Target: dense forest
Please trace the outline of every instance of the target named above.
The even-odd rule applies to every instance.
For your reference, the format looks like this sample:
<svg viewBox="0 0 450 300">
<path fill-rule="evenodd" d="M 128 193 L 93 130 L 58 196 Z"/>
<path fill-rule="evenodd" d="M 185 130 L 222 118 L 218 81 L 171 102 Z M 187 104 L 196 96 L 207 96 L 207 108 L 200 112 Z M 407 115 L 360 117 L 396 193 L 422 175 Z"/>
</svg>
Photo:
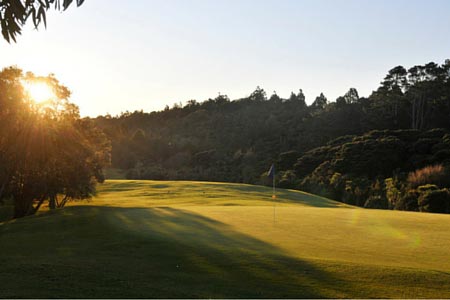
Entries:
<svg viewBox="0 0 450 300">
<path fill-rule="evenodd" d="M 259 86 L 248 97 L 231 101 L 225 94 L 200 103 L 195 100 L 188 101 L 186 105 L 177 104 L 158 112 L 146 113 L 141 111 L 127 112 L 115 117 L 107 116 L 96 117 L 95 122 L 112 141 L 112 166 L 126 171 L 127 179 L 172 179 L 222 181 L 267 184 L 266 172 L 274 161 L 277 171 L 277 186 L 301 189 L 328 196 L 340 201 L 367 207 L 450 212 L 450 202 L 447 189 L 450 183 L 445 181 L 450 158 L 450 59 L 441 64 L 430 63 L 406 68 L 398 66 L 388 71 L 377 90 L 368 97 L 359 97 L 357 90 L 351 87 L 346 94 L 331 102 L 321 93 L 309 106 L 301 89 L 286 99 L 280 98 L 275 92 L 270 96 Z M 437 209 L 431 200 L 442 204 Z M 413 180 L 414 174 L 421 178 Z"/>
</svg>

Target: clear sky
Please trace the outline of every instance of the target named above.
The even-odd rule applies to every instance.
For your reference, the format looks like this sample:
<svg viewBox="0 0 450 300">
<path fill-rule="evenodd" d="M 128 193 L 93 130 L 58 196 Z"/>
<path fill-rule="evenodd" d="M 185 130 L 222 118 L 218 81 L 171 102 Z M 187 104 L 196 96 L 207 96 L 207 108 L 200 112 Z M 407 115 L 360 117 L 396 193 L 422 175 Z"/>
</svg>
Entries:
<svg viewBox="0 0 450 300">
<path fill-rule="evenodd" d="M 272 0 L 86 0 L 80 8 L 70 7 L 65 13 L 53 12 L 48 15 L 48 28 L 37 31 L 28 25 L 16 45 L 0 41 L 0 67 L 14 65 L 42 76 L 52 73 L 73 91 L 72 101 L 78 105 L 83 116 L 109 113 L 114 115 L 127 110 L 160 111 L 164 106 L 193 99 L 200 101 L 217 96 L 219 92 L 235 99 L 249 95 L 259 85 L 270 95 L 274 91 L 282 97 L 288 97 L 291 92 L 302 88 L 310 104 L 321 91 L 332 101 L 352 87 L 356 87 L 361 96 L 368 96 L 378 85 L 389 69 L 398 65 L 408 67 L 433 61 L 439 63 L 450 57 L 450 0 L 426 0 L 420 1 L 408 0 Z"/>
</svg>

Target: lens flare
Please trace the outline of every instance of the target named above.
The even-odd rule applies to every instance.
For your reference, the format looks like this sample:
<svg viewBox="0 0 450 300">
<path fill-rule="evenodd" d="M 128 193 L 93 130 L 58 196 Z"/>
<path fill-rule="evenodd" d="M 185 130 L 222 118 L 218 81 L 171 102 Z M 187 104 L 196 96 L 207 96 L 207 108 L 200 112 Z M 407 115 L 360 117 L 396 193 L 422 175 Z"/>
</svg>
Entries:
<svg viewBox="0 0 450 300">
<path fill-rule="evenodd" d="M 56 96 L 55 95 L 50 86 L 44 82 L 31 82 L 23 84 L 25 89 L 28 93 L 31 99 L 37 103 L 40 103 L 48 101 L 54 98 Z"/>
</svg>

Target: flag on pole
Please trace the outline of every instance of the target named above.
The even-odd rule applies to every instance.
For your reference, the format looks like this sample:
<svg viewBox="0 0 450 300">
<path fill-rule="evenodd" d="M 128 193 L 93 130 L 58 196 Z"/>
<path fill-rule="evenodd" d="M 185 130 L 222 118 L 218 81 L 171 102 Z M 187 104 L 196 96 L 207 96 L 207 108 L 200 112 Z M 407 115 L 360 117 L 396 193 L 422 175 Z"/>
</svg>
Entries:
<svg viewBox="0 0 450 300">
<path fill-rule="evenodd" d="M 275 169 L 274 164 L 272 164 L 267 174 L 268 177 L 272 179 L 274 178 L 275 174 Z"/>
<path fill-rule="evenodd" d="M 275 191 L 275 168 L 274 164 L 272 164 L 267 174 L 268 177 L 272 179 L 273 189 L 272 198 L 274 199 L 276 198 Z"/>
</svg>

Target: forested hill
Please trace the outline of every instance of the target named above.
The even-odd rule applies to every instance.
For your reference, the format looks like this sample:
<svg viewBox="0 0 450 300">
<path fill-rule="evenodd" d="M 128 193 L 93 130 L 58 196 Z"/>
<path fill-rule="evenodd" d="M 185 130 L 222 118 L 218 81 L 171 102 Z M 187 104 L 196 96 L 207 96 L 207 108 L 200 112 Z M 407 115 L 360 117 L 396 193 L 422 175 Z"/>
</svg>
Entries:
<svg viewBox="0 0 450 300">
<path fill-rule="evenodd" d="M 274 93 L 270 97 L 259 87 L 248 97 L 231 101 L 225 94 L 200 103 L 192 99 L 185 105 L 176 105 L 159 112 L 146 113 L 142 112 L 124 113 L 117 117 L 105 116 L 96 118 L 96 122 L 112 141 L 112 167 L 127 170 L 127 177 L 137 179 L 175 179 L 224 181 L 254 183 L 264 183 L 263 175 L 274 161 L 278 170 L 292 170 L 299 158 L 308 151 L 339 137 L 349 135 L 361 135 L 372 130 L 406 130 L 411 129 L 421 131 L 437 128 L 450 129 L 450 59 L 442 64 L 430 63 L 405 69 L 402 65 L 391 69 L 380 84 L 379 88 L 366 98 L 359 96 L 356 89 L 350 88 L 348 92 L 334 101 L 329 101 L 322 93 L 308 106 L 301 90 L 297 93 L 292 93 L 288 99 L 282 99 Z"/>
</svg>

